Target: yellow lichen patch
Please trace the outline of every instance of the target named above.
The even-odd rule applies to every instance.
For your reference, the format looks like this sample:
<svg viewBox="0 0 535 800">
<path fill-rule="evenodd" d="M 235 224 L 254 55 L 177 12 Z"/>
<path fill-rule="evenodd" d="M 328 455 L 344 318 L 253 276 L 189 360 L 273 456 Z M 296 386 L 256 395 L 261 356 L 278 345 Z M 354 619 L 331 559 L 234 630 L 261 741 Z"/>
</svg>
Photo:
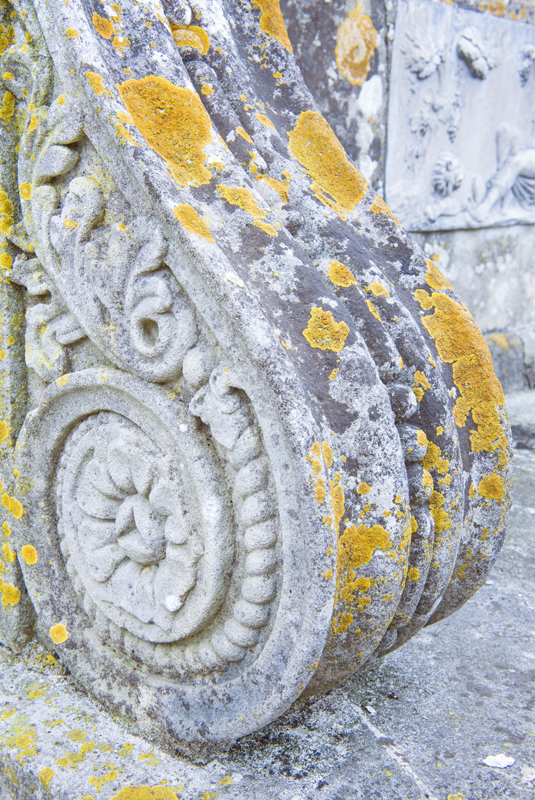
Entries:
<svg viewBox="0 0 535 800">
<path fill-rule="evenodd" d="M 363 14 L 360 5 L 347 16 L 338 29 L 337 34 L 337 41 L 335 49 L 336 62 L 340 72 L 350 83 L 360 85 L 364 82 L 368 73 L 371 58 L 377 46 L 378 37 L 370 18 Z"/>
<path fill-rule="evenodd" d="M 136 147 L 141 147 L 141 143 L 137 142 L 127 129 L 123 123 L 119 122 L 115 124 L 116 130 L 115 136 L 120 139 L 121 145 L 126 145 L 127 142 Z M 130 124 L 134 123 L 129 119 Z"/>
<path fill-rule="evenodd" d="M 424 431 L 420 429 L 417 432 L 417 441 L 420 446 L 424 447 L 428 447 L 429 443 L 426 435 Z"/>
<path fill-rule="evenodd" d="M 401 224 L 390 209 L 383 199 L 377 194 L 370 208 L 371 211 L 378 214 L 383 214 L 387 216 L 393 220 L 397 225 Z"/>
<path fill-rule="evenodd" d="M 312 347 L 324 350 L 329 350 L 335 352 L 340 352 L 343 348 L 349 332 L 349 326 L 343 321 L 336 323 L 331 311 L 325 311 L 320 307 L 312 307 L 311 314 L 307 327 L 302 333 Z"/>
<path fill-rule="evenodd" d="M 257 113 L 255 115 L 259 122 L 264 126 L 270 128 L 275 131 L 276 130 L 275 126 L 271 120 L 264 114 L 261 114 Z"/>
<path fill-rule="evenodd" d="M 0 109 L 0 120 L 1 120 L 7 123 L 14 115 L 15 111 L 15 97 L 10 91 L 6 91 L 3 96 L 2 105 Z"/>
<path fill-rule="evenodd" d="M 450 466 L 449 460 L 442 458 L 442 452 L 440 447 L 434 443 L 427 441 L 427 451 L 422 463 L 425 468 L 429 470 L 436 470 L 439 474 L 444 475 L 449 470 Z"/>
<path fill-rule="evenodd" d="M 498 334 L 491 334 L 489 338 L 497 344 L 506 351 L 510 349 L 508 341 L 506 337 L 502 332 Z"/>
<path fill-rule="evenodd" d="M 66 641 L 69 637 L 69 633 L 67 629 L 63 623 L 58 623 L 51 627 L 49 631 L 49 635 L 55 644 L 60 644 Z"/>
<path fill-rule="evenodd" d="M 32 189 L 31 184 L 27 183 L 21 183 L 19 187 L 20 196 L 23 200 L 30 201 L 32 193 Z"/>
<path fill-rule="evenodd" d="M 411 530 L 411 534 L 416 532 L 418 529 L 418 525 L 416 520 L 414 516 L 410 515 L 410 520 L 409 522 Z"/>
<path fill-rule="evenodd" d="M 28 127 L 28 133 L 32 132 L 38 128 L 38 122 L 37 118 L 35 114 L 32 114 L 30 119 L 30 123 Z"/>
<path fill-rule="evenodd" d="M 348 268 L 344 264 L 334 259 L 329 266 L 329 277 L 333 284 L 346 288 L 352 285 L 358 285 L 356 280 Z"/>
<path fill-rule="evenodd" d="M 7 494 L 5 492 L 2 496 L 2 504 L 7 510 L 11 512 L 16 519 L 21 519 L 23 512 L 23 508 L 22 504 L 16 497 L 11 497 Z"/>
<path fill-rule="evenodd" d="M 389 293 L 388 289 L 381 284 L 377 282 L 372 282 L 369 287 L 369 291 L 370 290 L 374 296 L 381 296 L 390 297 L 390 293 Z"/>
<path fill-rule="evenodd" d="M 105 88 L 102 77 L 96 73 L 91 71 L 86 71 L 86 77 L 91 87 L 97 96 L 107 95 L 109 96 L 113 96 L 111 92 Z"/>
<path fill-rule="evenodd" d="M 478 487 L 480 495 L 488 499 L 503 501 L 505 497 L 506 490 L 503 479 L 499 475 L 492 473 L 489 475 L 485 474 L 479 483 Z"/>
<path fill-rule="evenodd" d="M 42 786 L 47 787 L 51 780 L 53 776 L 54 778 L 55 773 L 50 767 L 46 767 L 39 772 L 39 780 Z"/>
<path fill-rule="evenodd" d="M 2 526 L 2 530 L 4 534 L 4 535 L 9 536 L 11 535 L 11 530 L 9 525 L 7 521 L 4 521 L 4 522 Z"/>
<path fill-rule="evenodd" d="M 69 28 L 66 30 L 66 34 L 69 39 L 79 38 L 79 34 L 76 30 L 72 28 Z"/>
<path fill-rule="evenodd" d="M 236 131 L 243 139 L 252 144 L 253 144 L 253 140 L 251 137 L 243 127 L 239 126 L 236 129 Z"/>
<path fill-rule="evenodd" d="M 8 605 L 13 606 L 17 605 L 20 601 L 21 595 L 20 589 L 11 583 L 4 583 L 0 577 L 0 589 L 2 593 L 2 605 L 5 610 Z"/>
<path fill-rule="evenodd" d="M 499 451 L 502 467 L 508 460 L 508 444 L 506 435 L 500 420 L 499 409 L 503 409 L 505 402 L 500 384 L 494 373 L 489 349 L 482 335 L 468 311 L 456 301 L 444 293 L 434 292 L 429 296 L 430 308 L 434 307 L 434 313 L 423 317 L 422 322 L 435 341 L 439 355 L 444 362 L 452 364 L 454 382 L 459 394 L 453 412 L 458 427 L 464 427 L 470 413 L 476 428 L 470 432 L 472 452 L 488 452 Z"/>
<path fill-rule="evenodd" d="M 477 490 L 475 486 L 476 485 L 472 483 L 469 488 L 469 490 L 468 494 L 470 499 L 474 499 L 474 498 L 477 494 Z"/>
<path fill-rule="evenodd" d="M 289 149 L 291 154 L 307 171 L 313 182 L 311 188 L 317 198 L 323 203 L 338 212 L 352 212 L 356 204 L 363 198 L 369 183 L 349 161 L 342 146 L 327 122 L 318 112 L 306 111 L 300 114 L 296 125 L 289 135 Z"/>
<path fill-rule="evenodd" d="M 94 13 L 92 19 L 93 25 L 100 36 L 109 41 L 112 37 L 114 32 L 114 25 L 112 21 L 106 18 L 102 17 L 96 13 Z"/>
<path fill-rule="evenodd" d="M 338 374 L 339 370 L 339 368 L 334 368 L 329 376 L 329 380 L 335 380 Z"/>
<path fill-rule="evenodd" d="M 56 379 L 56 384 L 58 387 L 62 387 L 68 384 L 69 380 L 69 374 L 66 374 L 61 376 Z"/>
<path fill-rule="evenodd" d="M 258 219 L 265 219 L 267 215 L 266 211 L 260 207 L 250 190 L 244 187 L 230 187 L 220 183 L 216 188 L 220 195 L 231 204 L 239 207 L 248 212 L 254 217 Z"/>
<path fill-rule="evenodd" d="M 176 86 L 165 79 L 158 76 L 151 75 L 140 80 L 130 79 L 117 86 L 121 98 L 134 122 L 149 146 L 164 159 L 175 181 L 180 185 L 200 185 L 210 182 L 211 175 L 205 164 L 204 148 L 212 138 L 210 119 L 198 95 L 191 90 Z"/>
<path fill-rule="evenodd" d="M 204 95 L 208 97 L 214 94 L 214 90 L 211 85 L 207 83 L 203 83 L 201 87 L 201 93 Z"/>
<path fill-rule="evenodd" d="M 0 254 L 0 267 L 1 267 L 7 270 L 11 269 L 13 263 L 13 259 L 8 253 L 4 252 Z"/>
<path fill-rule="evenodd" d="M 440 271 L 434 262 L 430 259 L 426 259 L 426 263 L 428 270 L 426 274 L 426 281 L 431 288 L 440 291 L 444 291 L 448 290 L 453 291 L 453 287 L 451 284 Z"/>
<path fill-rule="evenodd" d="M 0 442 L 4 441 L 8 438 L 9 432 L 8 426 L 6 422 L 4 421 L 0 421 Z"/>
<path fill-rule="evenodd" d="M 427 469 L 423 469 L 422 484 L 424 488 L 431 489 L 432 491 L 434 484 L 433 479 L 431 474 Z"/>
<path fill-rule="evenodd" d="M 429 502 L 429 507 L 435 522 L 435 534 L 441 533 L 449 527 L 450 521 L 450 517 L 443 507 L 445 502 L 444 496 L 436 490 L 432 492 Z"/>
<path fill-rule="evenodd" d="M 181 204 L 172 209 L 176 217 L 188 231 L 204 239 L 209 242 L 214 242 L 214 239 L 208 227 L 201 217 L 190 204 Z"/>
<path fill-rule="evenodd" d="M 329 480 L 331 500 L 331 504 L 334 516 L 334 528 L 337 534 L 338 532 L 340 522 L 345 512 L 344 497 L 344 493 L 343 488 L 340 482 L 341 481 L 341 477 L 340 473 L 336 472 L 334 481 Z"/>
<path fill-rule="evenodd" d="M 363 525 L 347 527 L 339 539 L 339 565 L 343 571 L 353 571 L 370 562 L 375 551 L 379 550 L 386 551 L 392 548 L 388 532 L 380 525 L 369 527 Z"/>
<path fill-rule="evenodd" d="M 260 25 L 262 31 L 273 38 L 279 41 L 282 46 L 289 52 L 292 52 L 292 47 L 287 32 L 282 13 L 281 13 L 279 0 L 252 0 L 254 4 L 258 6 L 261 12 Z"/>
<path fill-rule="evenodd" d="M 13 24 L 6 24 L 1 23 L 0 26 L 0 55 L 2 55 L 15 41 L 15 30 Z"/>
<path fill-rule="evenodd" d="M 315 490 L 314 488 L 314 493 L 316 501 L 320 504 L 324 502 L 326 495 L 325 483 L 323 478 L 318 477 L 316 483 Z"/>
<path fill-rule="evenodd" d="M 262 230 L 266 233 L 271 236 L 278 236 L 278 232 L 276 228 L 271 224 L 264 221 L 254 220 L 252 225 L 254 225 Z"/>
<path fill-rule="evenodd" d="M 34 565 L 38 560 L 38 555 L 36 550 L 34 546 L 28 544 L 24 544 L 21 549 L 21 555 L 28 565 Z"/>
<path fill-rule="evenodd" d="M 118 793 L 113 796 L 110 800 L 178 800 L 176 793 L 170 787 L 164 786 L 155 786 L 141 785 L 139 786 L 127 786 L 120 789 Z"/>
<path fill-rule="evenodd" d="M 364 481 L 359 484 L 359 485 L 357 489 L 357 493 L 360 494 L 366 494 L 370 492 L 371 491 L 371 487 Z"/>
<path fill-rule="evenodd" d="M 6 559 L 9 563 L 13 563 L 16 558 L 16 554 L 11 548 L 8 542 L 4 542 L 2 546 L 2 551 Z"/>
<path fill-rule="evenodd" d="M 288 201 L 288 193 L 289 181 L 280 181 L 276 179 L 270 177 L 264 174 L 256 176 L 256 180 L 261 180 L 277 192 L 281 199 L 283 204 L 286 204 Z"/>
<path fill-rule="evenodd" d="M 323 441 L 321 447 L 324 461 L 327 468 L 331 468 L 333 463 L 333 452 L 328 442 Z"/>
<path fill-rule="evenodd" d="M 413 567 L 409 569 L 408 576 L 409 580 L 413 581 L 417 581 L 418 580 L 420 575 L 420 570 L 417 568 Z"/>
<path fill-rule="evenodd" d="M 112 46 L 117 50 L 122 57 L 124 57 L 122 50 L 130 45 L 131 43 L 129 39 L 119 33 L 115 32 L 113 38 L 112 42 Z"/>
<path fill-rule="evenodd" d="M 173 26 L 171 28 L 173 38 L 177 47 L 190 47 L 198 50 L 203 56 L 208 52 L 210 45 L 210 40 L 205 30 L 197 26 Z"/>
<path fill-rule="evenodd" d="M 375 318 L 380 322 L 382 322 L 379 312 L 377 308 L 371 300 L 367 299 L 366 302 L 368 309 L 374 318 Z"/>
</svg>

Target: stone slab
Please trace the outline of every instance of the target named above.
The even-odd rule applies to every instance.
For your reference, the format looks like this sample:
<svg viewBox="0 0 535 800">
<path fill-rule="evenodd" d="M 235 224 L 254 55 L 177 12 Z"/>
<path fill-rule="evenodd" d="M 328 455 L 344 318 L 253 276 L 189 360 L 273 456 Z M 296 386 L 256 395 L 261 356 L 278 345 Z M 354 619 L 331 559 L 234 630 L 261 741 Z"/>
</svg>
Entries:
<svg viewBox="0 0 535 800">
<path fill-rule="evenodd" d="M 321 699 L 297 702 L 283 718 L 202 766 L 171 755 L 137 737 L 78 690 L 43 651 L 33 646 L 17 657 L 2 649 L 0 664 L 0 795 L 3 800 L 91 800 L 149 800 L 225 800 L 389 800 L 454 799 L 492 800 L 496 797 L 532 800 L 535 784 L 535 649 L 533 645 L 535 548 L 534 517 L 535 457 L 531 453 L 516 452 L 516 489 L 508 536 L 493 572 L 481 590 L 455 615 L 424 630 L 410 642 Z M 481 762 L 489 756 L 500 754 L 515 759 L 510 768 L 490 768 Z M 150 795 L 124 791 L 129 785 L 159 787 Z M 38 778 L 46 769 L 55 771 L 45 788 Z"/>
<path fill-rule="evenodd" d="M 447 230 L 507 225 L 520 222 L 531 223 L 535 221 L 533 182 L 532 112 L 535 83 L 533 68 L 535 53 L 535 29 L 530 25 L 427 0 L 403 0 L 398 3 L 391 72 L 386 171 L 386 199 L 404 226 L 413 231 Z"/>
</svg>

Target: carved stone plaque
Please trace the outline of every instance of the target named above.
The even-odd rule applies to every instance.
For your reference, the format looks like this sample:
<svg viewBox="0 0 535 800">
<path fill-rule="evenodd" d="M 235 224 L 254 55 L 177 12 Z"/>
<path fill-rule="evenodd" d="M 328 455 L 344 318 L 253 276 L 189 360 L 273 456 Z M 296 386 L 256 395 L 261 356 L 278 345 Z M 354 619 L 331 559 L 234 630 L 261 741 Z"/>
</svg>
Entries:
<svg viewBox="0 0 535 800">
<path fill-rule="evenodd" d="M 410 230 L 419 231 L 472 228 L 535 222 L 535 28 L 530 25 L 425 0 L 400 0 L 398 7 L 391 75 L 386 176 L 387 201 L 402 223 Z"/>
</svg>

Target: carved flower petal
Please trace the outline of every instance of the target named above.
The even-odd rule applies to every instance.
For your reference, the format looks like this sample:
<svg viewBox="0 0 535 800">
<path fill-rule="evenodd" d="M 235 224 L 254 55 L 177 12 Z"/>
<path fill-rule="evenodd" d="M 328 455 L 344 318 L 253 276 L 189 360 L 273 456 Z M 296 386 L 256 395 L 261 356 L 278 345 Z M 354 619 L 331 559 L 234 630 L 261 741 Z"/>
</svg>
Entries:
<svg viewBox="0 0 535 800">
<path fill-rule="evenodd" d="M 147 569 L 142 567 L 134 561 L 128 559 L 120 565 L 111 578 L 110 582 L 112 589 L 113 596 L 117 599 L 117 603 L 126 611 L 134 616 L 142 622 L 147 623 L 151 622 L 154 612 L 154 591 L 153 586 L 157 568 L 155 567 Z"/>
<path fill-rule="evenodd" d="M 52 145 L 46 149 L 39 160 L 36 170 L 35 177 L 40 179 L 47 180 L 54 177 L 65 174 L 75 166 L 79 159 L 79 152 L 61 145 Z"/>
<path fill-rule="evenodd" d="M 120 506 L 120 502 L 106 496 L 96 488 L 87 480 L 83 480 L 77 492 L 76 499 L 79 505 L 85 513 L 92 517 L 105 520 L 115 520 Z"/>
<path fill-rule="evenodd" d="M 118 537 L 135 529 L 135 525 L 132 502 L 133 498 L 128 497 L 122 504 L 118 510 L 115 521 L 115 528 L 117 536 Z"/>
<path fill-rule="evenodd" d="M 161 552 L 165 542 L 164 531 L 164 526 L 162 518 L 154 512 L 149 502 L 139 495 L 136 495 L 132 500 L 132 504 L 134 515 L 135 525 L 141 536 L 148 546 L 155 548 L 155 551 Z"/>
<path fill-rule="evenodd" d="M 134 485 L 137 492 L 142 496 L 146 496 L 150 490 L 153 478 L 153 467 L 144 458 L 131 459 L 131 471 Z"/>
<path fill-rule="evenodd" d="M 103 582 L 109 579 L 121 562 L 125 560 L 125 552 L 115 543 L 98 548 L 91 547 L 88 540 L 84 548 L 84 553 L 88 572 L 93 579 L 99 582 Z"/>
<path fill-rule="evenodd" d="M 123 552 L 132 560 L 141 565 L 148 565 L 157 563 L 162 559 L 165 553 L 165 547 L 161 543 L 159 548 L 152 543 L 148 543 L 142 537 L 137 530 L 135 530 L 120 537 L 119 544 Z"/>
<path fill-rule="evenodd" d="M 168 517 L 165 523 L 165 536 L 168 541 L 174 544 L 179 545 L 185 544 L 188 540 L 190 533 L 189 529 L 187 528 L 182 514 L 176 513 Z"/>
<path fill-rule="evenodd" d="M 134 493 L 135 489 L 132 477 L 130 462 L 130 454 L 124 446 L 122 442 L 113 442 L 108 449 L 107 464 L 110 475 L 115 484 L 124 491 L 130 494 Z"/>
<path fill-rule="evenodd" d="M 95 489 L 110 499 L 120 501 L 124 498 L 124 492 L 121 492 L 111 480 L 108 472 L 102 463 L 97 458 L 93 458 L 89 463 L 85 472 L 85 478 Z"/>
</svg>

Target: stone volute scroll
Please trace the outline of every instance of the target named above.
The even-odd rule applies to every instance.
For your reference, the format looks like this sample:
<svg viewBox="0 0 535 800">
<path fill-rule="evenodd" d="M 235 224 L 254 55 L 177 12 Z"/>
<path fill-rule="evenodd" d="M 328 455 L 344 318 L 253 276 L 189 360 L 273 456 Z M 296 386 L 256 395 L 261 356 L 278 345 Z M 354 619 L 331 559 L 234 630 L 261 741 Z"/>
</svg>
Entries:
<svg viewBox="0 0 535 800">
<path fill-rule="evenodd" d="M 2 293 L 11 292 L 23 310 L 12 327 L 8 355 L 23 381 L 14 418 L 15 392 L 4 388 L 6 447 L 2 478 L 16 477 L 4 506 L 12 511 L 13 542 L 22 571 L 18 598 L 34 607 L 36 634 L 54 648 L 78 684 L 154 740 L 201 756 L 271 722 L 302 695 L 324 691 L 462 605 L 484 581 L 502 542 L 511 492 L 511 443 L 503 396 L 481 333 L 445 278 L 422 253 L 351 162 L 301 79 L 277 0 L 68 1 L 7 1 L 2 4 L 2 136 L 7 155 L 1 166 Z"/>
</svg>

